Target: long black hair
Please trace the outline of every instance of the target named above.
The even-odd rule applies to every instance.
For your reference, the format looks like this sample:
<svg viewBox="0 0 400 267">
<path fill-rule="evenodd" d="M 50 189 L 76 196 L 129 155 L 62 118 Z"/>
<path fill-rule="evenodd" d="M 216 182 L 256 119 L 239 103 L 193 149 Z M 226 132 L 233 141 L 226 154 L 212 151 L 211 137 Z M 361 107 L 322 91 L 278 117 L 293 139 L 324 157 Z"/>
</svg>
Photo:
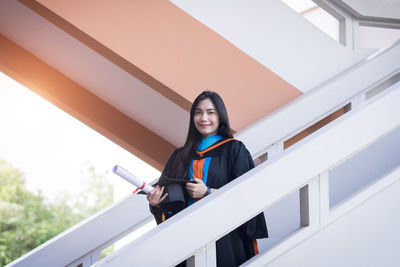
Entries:
<svg viewBox="0 0 400 267">
<path fill-rule="evenodd" d="M 195 111 L 200 101 L 206 99 L 210 99 L 214 105 L 218 113 L 219 117 L 219 124 L 217 134 L 225 138 L 232 138 L 233 136 L 230 126 L 229 122 L 228 115 L 225 105 L 221 97 L 216 92 L 208 91 L 203 91 L 194 101 L 191 108 L 190 114 L 189 127 L 187 136 L 186 141 L 184 145 L 179 151 L 176 156 L 173 164 L 172 171 L 173 176 L 182 179 L 187 176 L 189 168 L 190 161 L 195 157 L 197 148 L 202 139 L 202 135 L 197 129 L 194 124 L 194 120 Z"/>
</svg>

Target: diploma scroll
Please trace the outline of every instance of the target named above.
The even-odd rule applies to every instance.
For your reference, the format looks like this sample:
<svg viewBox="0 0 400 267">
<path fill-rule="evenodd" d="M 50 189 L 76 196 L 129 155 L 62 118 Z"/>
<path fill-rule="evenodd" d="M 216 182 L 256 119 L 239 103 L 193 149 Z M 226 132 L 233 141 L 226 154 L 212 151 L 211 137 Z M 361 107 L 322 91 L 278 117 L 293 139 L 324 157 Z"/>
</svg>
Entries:
<svg viewBox="0 0 400 267">
<path fill-rule="evenodd" d="M 115 165 L 112 170 L 113 172 L 124 179 L 130 183 L 134 185 L 146 193 L 152 192 L 151 191 L 155 188 L 141 180 L 125 169 L 118 165 Z"/>
</svg>

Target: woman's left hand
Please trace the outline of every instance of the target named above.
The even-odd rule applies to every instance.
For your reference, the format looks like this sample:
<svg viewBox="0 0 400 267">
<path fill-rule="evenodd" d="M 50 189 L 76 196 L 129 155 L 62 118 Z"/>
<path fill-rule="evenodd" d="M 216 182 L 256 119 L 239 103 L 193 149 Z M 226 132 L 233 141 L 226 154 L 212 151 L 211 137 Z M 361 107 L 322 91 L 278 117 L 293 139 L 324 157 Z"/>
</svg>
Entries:
<svg viewBox="0 0 400 267">
<path fill-rule="evenodd" d="M 207 187 L 202 180 L 198 179 L 199 178 L 195 178 L 192 180 L 196 183 L 188 182 L 186 184 L 186 189 L 191 197 L 196 199 L 201 198 L 204 196 L 207 191 Z"/>
</svg>

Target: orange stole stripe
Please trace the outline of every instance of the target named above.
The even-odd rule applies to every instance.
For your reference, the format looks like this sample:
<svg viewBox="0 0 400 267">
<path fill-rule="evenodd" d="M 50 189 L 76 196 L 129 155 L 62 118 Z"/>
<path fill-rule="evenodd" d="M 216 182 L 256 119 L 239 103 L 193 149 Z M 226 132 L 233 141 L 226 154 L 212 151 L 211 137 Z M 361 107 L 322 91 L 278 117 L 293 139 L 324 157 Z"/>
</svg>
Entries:
<svg viewBox="0 0 400 267">
<path fill-rule="evenodd" d="M 193 178 L 197 178 L 201 180 L 203 179 L 203 167 L 205 160 L 206 159 L 203 159 L 199 160 L 194 160 L 193 163 Z M 195 202 L 199 199 L 194 199 L 194 203 Z"/>
<path fill-rule="evenodd" d="M 202 180 L 203 178 L 203 167 L 205 160 L 206 159 L 202 159 L 199 161 L 198 168 L 198 174 L 199 176 L 195 178 L 198 178 Z"/>
<path fill-rule="evenodd" d="M 197 168 L 198 160 L 193 160 L 192 167 L 193 173 L 193 177 L 197 177 Z"/>
<path fill-rule="evenodd" d="M 203 167 L 205 160 L 206 159 L 203 159 L 199 160 L 195 160 L 194 159 L 192 168 L 193 170 L 193 178 L 197 178 L 202 179 L 203 177 Z"/>
<path fill-rule="evenodd" d="M 202 151 L 196 151 L 198 155 L 201 155 L 221 145 L 225 143 L 236 139 L 232 138 L 231 138 L 226 140 L 225 140 L 210 147 Z"/>
<path fill-rule="evenodd" d="M 257 255 L 259 253 L 257 239 L 253 239 L 253 243 L 254 255 Z"/>
</svg>

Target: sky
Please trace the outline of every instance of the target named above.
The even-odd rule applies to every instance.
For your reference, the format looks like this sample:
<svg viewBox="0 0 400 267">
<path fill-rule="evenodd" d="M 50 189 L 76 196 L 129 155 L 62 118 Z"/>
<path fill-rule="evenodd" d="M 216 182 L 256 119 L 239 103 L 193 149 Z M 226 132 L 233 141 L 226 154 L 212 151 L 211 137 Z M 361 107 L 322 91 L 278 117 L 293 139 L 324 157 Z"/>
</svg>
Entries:
<svg viewBox="0 0 400 267">
<path fill-rule="evenodd" d="M 49 102 L 0 72 L 0 159 L 5 160 L 24 172 L 28 189 L 34 192 L 41 190 L 44 196 L 50 199 L 54 199 L 60 191 L 78 192 L 80 184 L 81 173 L 86 163 L 92 163 L 98 173 L 110 172 L 110 179 L 114 182 L 115 192 L 115 202 L 133 191 L 135 187 L 116 175 L 111 173 L 111 169 L 115 164 L 119 164 L 143 180 L 148 182 L 158 178 L 160 172 L 63 111 Z"/>
</svg>

